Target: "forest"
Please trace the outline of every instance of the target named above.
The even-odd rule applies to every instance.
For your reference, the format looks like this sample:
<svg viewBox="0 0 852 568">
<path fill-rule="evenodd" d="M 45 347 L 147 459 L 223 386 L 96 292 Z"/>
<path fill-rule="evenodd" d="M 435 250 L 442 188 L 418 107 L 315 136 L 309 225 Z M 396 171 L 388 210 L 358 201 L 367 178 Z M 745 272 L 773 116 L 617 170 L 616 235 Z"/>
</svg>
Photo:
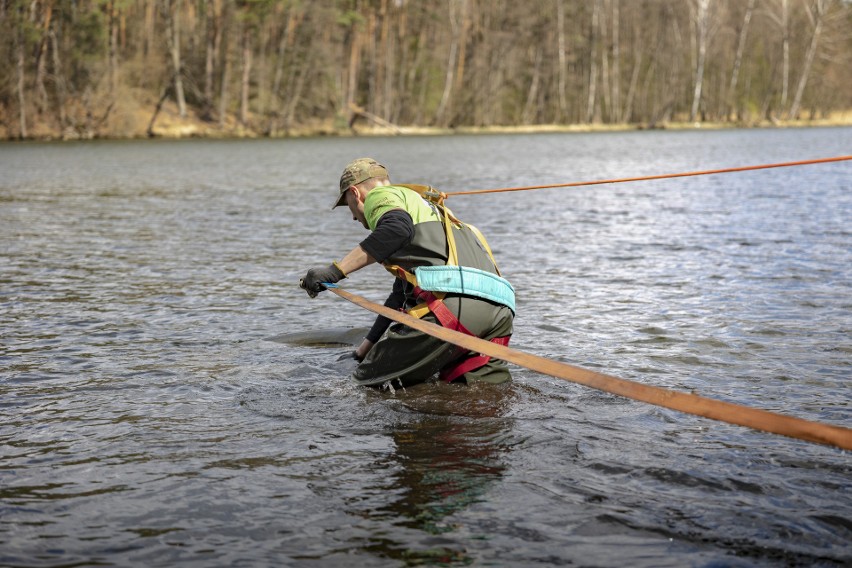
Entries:
<svg viewBox="0 0 852 568">
<path fill-rule="evenodd" d="M 346 133 L 364 125 L 399 132 L 414 127 L 446 129 L 562 125 L 662 128 L 675 123 L 747 126 L 848 118 L 852 109 L 852 3 L 848 0 L 445 0 L 0 0 L 0 122 L 4 139 L 74 139 L 161 136 L 283 136 Z"/>
</svg>

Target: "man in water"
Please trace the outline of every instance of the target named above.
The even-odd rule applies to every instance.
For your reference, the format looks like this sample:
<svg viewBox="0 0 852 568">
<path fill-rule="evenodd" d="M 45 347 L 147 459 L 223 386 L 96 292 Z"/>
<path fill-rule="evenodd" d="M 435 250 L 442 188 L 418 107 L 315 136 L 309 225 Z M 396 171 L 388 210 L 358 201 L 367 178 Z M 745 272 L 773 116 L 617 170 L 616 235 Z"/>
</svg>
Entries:
<svg viewBox="0 0 852 568">
<path fill-rule="evenodd" d="M 335 283 L 367 265 L 379 262 L 396 277 L 392 291 L 384 305 L 394 309 L 401 309 L 417 317 L 506 346 L 511 335 L 515 305 L 513 288 L 499 273 L 489 247 L 478 230 L 457 220 L 435 196 L 441 194 L 423 186 L 391 184 L 387 169 L 372 158 L 361 158 L 348 163 L 340 179 L 339 193 L 332 208 L 347 204 L 354 219 L 371 231 L 370 235 L 338 262 L 309 270 L 299 284 L 312 298 L 325 289 L 324 283 Z M 388 382 L 392 385 L 407 386 L 428 380 L 437 374 L 445 381 L 483 381 L 500 384 L 511 379 L 506 363 L 464 349 L 380 316 L 353 354 L 360 362 L 352 377 L 361 385 L 379 386 Z"/>
</svg>

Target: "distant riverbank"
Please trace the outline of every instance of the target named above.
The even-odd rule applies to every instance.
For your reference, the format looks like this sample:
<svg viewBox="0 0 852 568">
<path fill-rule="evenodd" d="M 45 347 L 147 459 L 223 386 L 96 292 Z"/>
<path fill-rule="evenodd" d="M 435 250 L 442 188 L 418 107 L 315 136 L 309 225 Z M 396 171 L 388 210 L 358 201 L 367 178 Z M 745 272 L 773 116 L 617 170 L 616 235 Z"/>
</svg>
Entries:
<svg viewBox="0 0 852 568">
<path fill-rule="evenodd" d="M 307 120 L 291 128 L 271 131 L 259 123 L 251 121 L 246 126 L 230 118 L 224 122 L 205 120 L 191 112 L 185 117 L 180 117 L 175 104 L 167 101 L 157 113 L 150 107 L 137 106 L 132 109 L 114 109 L 106 120 L 97 125 L 82 125 L 59 132 L 45 124 L 36 123 L 30 129 L 26 140 L 37 141 L 103 139 L 113 140 L 155 138 L 165 139 L 206 138 L 213 139 L 330 137 L 411 135 L 418 136 L 460 134 L 575 132 L 593 132 L 647 130 L 689 130 L 704 129 L 711 130 L 745 128 L 786 128 L 844 126 L 852 126 L 852 110 L 834 113 L 829 116 L 815 119 L 786 120 L 776 119 L 750 120 L 723 122 L 693 122 L 672 120 L 650 124 L 634 123 L 537 124 L 510 126 L 472 126 L 442 127 L 388 124 L 361 117 L 354 121 L 344 118 Z M 7 140 L 20 140 L 9 136 Z"/>
</svg>

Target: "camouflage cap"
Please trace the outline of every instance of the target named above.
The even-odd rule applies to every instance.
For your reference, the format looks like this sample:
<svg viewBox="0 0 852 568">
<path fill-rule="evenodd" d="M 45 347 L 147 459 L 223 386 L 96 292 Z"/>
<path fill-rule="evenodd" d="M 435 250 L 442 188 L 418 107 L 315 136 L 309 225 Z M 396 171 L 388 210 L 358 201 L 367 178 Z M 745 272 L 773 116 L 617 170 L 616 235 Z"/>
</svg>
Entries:
<svg viewBox="0 0 852 568">
<path fill-rule="evenodd" d="M 359 158 L 349 163 L 344 170 L 340 178 L 339 191 L 339 195 L 332 208 L 342 205 L 345 201 L 346 192 L 350 186 L 357 185 L 372 178 L 388 178 L 389 176 L 387 169 L 375 160 L 371 158 Z"/>
</svg>

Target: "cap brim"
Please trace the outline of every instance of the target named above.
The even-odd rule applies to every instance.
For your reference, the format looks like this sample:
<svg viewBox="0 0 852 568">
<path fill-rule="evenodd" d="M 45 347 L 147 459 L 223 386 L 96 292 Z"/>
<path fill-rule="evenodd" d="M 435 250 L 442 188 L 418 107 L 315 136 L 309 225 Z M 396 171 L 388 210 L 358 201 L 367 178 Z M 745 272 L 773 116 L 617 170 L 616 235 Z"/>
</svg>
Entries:
<svg viewBox="0 0 852 568">
<path fill-rule="evenodd" d="M 331 209 L 333 209 L 344 204 L 345 203 L 346 193 L 348 192 L 344 191 L 340 193 L 339 197 L 335 202 Z"/>
</svg>

